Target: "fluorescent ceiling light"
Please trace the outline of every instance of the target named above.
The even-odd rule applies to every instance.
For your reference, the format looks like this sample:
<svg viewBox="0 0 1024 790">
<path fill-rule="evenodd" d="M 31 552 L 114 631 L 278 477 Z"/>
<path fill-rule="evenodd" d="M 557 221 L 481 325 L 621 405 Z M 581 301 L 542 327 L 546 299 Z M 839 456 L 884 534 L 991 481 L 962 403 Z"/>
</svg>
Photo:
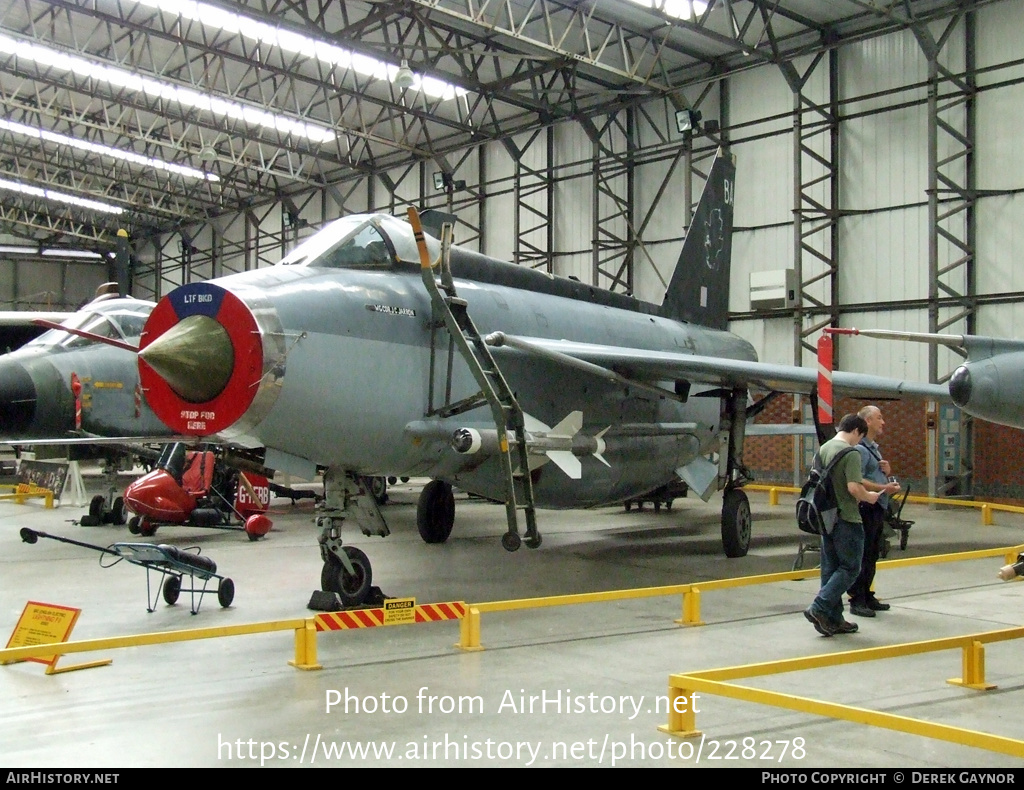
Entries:
<svg viewBox="0 0 1024 790">
<path fill-rule="evenodd" d="M 96 252 L 78 249 L 50 248 L 46 248 L 41 251 L 41 256 L 69 258 L 102 259 L 102 255 Z"/>
<path fill-rule="evenodd" d="M 112 157 L 139 165 L 167 171 L 188 177 L 216 181 L 220 180 L 216 174 L 208 173 L 189 167 L 171 163 L 130 152 L 67 136 L 7 120 L 0 119 L 0 128 L 22 135 L 43 140 L 105 156 Z"/>
<path fill-rule="evenodd" d="M 102 212 L 117 214 L 123 213 L 124 209 L 120 207 L 89 199 L 80 198 L 76 196 L 24 184 L 0 178 L 0 189 L 12 191 L 28 195 L 66 203 Z"/>
<path fill-rule="evenodd" d="M 704 14 L 708 7 L 708 3 L 701 0 L 630 0 L 639 5 L 661 11 L 670 17 L 688 20 Z"/>
<path fill-rule="evenodd" d="M 313 39 L 301 34 L 281 29 L 260 21 L 233 13 L 222 8 L 191 0 L 137 0 L 138 4 L 154 8 L 166 13 L 201 23 L 205 27 L 211 27 L 258 41 L 264 44 L 277 47 L 289 53 L 310 56 L 329 65 L 349 68 L 362 75 L 395 83 L 403 67 L 388 64 L 374 58 L 354 53 L 323 40 Z M 401 84 L 397 87 L 418 90 L 431 97 L 446 100 L 465 95 L 467 91 L 437 79 L 413 74 L 413 85 Z"/>
<path fill-rule="evenodd" d="M 32 61 L 45 68 L 52 68 L 107 83 L 115 87 L 131 90 L 219 116 L 226 117 L 318 142 L 326 142 L 335 138 L 335 132 L 320 126 L 292 120 L 254 107 L 240 104 L 135 74 L 130 71 L 98 64 L 36 44 L 17 40 L 0 33 L 0 55 L 9 54 Z"/>
</svg>

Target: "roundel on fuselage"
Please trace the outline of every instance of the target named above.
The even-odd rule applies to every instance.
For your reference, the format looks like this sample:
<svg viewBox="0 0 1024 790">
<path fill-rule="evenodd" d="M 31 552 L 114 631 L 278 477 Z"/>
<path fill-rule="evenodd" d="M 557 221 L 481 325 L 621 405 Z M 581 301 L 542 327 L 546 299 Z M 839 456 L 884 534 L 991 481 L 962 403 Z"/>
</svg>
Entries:
<svg viewBox="0 0 1024 790">
<path fill-rule="evenodd" d="M 243 416 L 255 397 L 263 372 L 263 349 L 260 331 L 252 311 L 237 295 L 213 283 L 205 282 L 181 286 L 159 302 L 146 323 L 140 343 L 139 360 L 140 381 L 151 408 L 168 427 L 181 434 L 202 436 L 220 432 L 230 427 Z"/>
</svg>

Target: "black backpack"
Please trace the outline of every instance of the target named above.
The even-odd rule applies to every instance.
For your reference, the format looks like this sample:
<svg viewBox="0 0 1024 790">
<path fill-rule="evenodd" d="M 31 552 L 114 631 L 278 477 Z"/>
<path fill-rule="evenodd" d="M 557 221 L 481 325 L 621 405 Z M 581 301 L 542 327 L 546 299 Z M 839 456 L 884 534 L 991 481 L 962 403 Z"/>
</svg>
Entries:
<svg viewBox="0 0 1024 790">
<path fill-rule="evenodd" d="M 830 534 L 838 518 L 838 504 L 830 475 L 833 469 L 840 460 L 849 453 L 856 451 L 856 447 L 850 446 L 839 451 L 829 464 L 823 469 L 819 451 L 815 453 L 808 477 L 802 488 L 796 504 L 796 517 L 799 528 L 805 532 L 818 535 Z"/>
</svg>

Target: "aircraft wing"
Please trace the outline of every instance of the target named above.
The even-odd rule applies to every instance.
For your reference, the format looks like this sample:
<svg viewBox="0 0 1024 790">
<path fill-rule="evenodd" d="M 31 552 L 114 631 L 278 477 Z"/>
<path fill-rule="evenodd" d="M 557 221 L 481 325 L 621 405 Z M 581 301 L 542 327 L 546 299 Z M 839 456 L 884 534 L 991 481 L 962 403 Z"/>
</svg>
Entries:
<svg viewBox="0 0 1024 790">
<path fill-rule="evenodd" d="M 630 380 L 647 383 L 677 379 L 729 388 L 740 387 L 757 390 L 809 394 L 817 383 L 817 369 L 761 362 L 646 350 L 560 340 L 515 337 L 496 333 L 487 337 L 488 344 L 499 348 L 508 347 L 512 353 L 531 354 L 581 369 L 577 362 L 597 367 L 590 371 L 601 376 L 601 370 Z M 951 399 L 946 386 L 838 371 L 833 373 L 833 390 L 838 394 L 867 399 L 911 397 L 947 402 Z"/>
<path fill-rule="evenodd" d="M 58 323 L 62 322 L 73 315 L 73 312 L 65 311 L 0 311 L 0 326 L 35 326 L 34 322 L 39 319 Z"/>
</svg>

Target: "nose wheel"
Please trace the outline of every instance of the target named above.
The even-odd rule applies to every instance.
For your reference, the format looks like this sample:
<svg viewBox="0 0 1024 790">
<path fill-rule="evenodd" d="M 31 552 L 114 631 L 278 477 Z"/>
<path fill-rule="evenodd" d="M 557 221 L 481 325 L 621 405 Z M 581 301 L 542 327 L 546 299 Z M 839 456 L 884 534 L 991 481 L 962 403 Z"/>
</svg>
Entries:
<svg viewBox="0 0 1024 790">
<path fill-rule="evenodd" d="M 352 567 L 351 573 L 339 558 L 330 553 L 323 566 L 321 576 L 321 587 L 324 591 L 337 593 L 343 604 L 347 608 L 362 606 L 366 601 L 370 592 L 372 581 L 372 569 L 368 557 L 358 548 L 345 545 L 342 549 Z"/>
</svg>

